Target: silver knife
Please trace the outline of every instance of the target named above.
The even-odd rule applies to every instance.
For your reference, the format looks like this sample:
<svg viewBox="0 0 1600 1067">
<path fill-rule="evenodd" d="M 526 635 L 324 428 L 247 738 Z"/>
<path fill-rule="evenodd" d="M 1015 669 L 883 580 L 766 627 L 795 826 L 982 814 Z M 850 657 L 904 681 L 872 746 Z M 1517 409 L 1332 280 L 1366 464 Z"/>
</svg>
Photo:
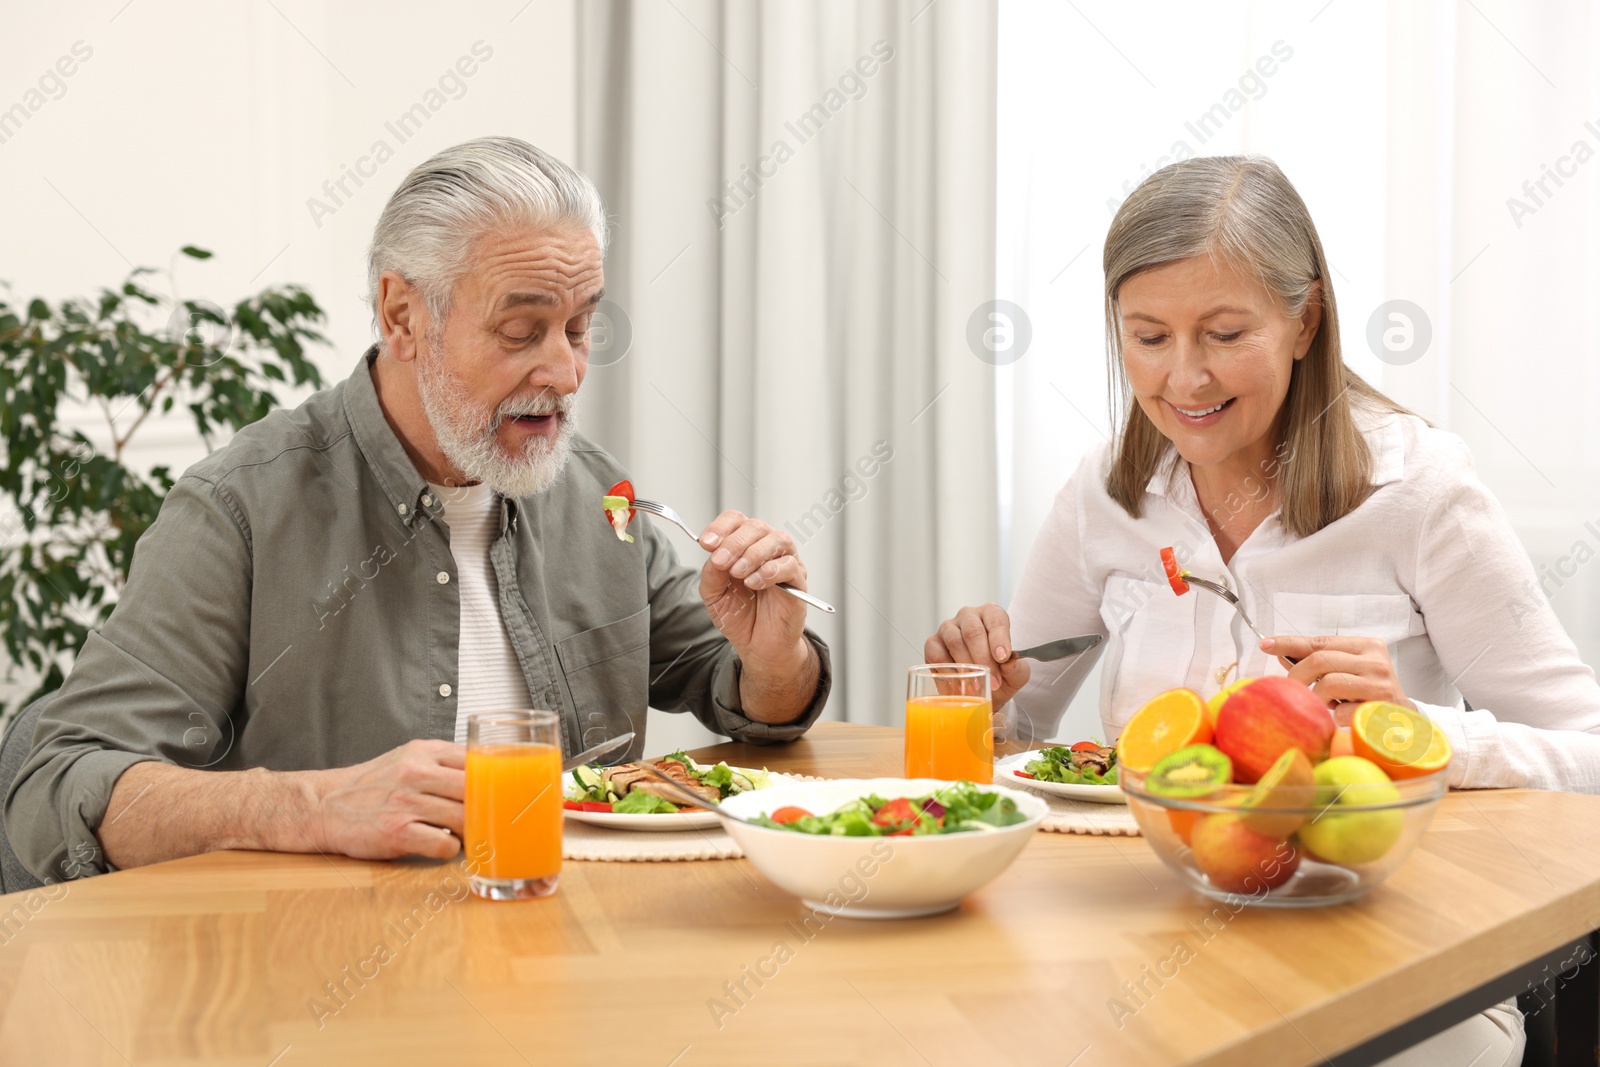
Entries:
<svg viewBox="0 0 1600 1067">
<path fill-rule="evenodd" d="M 1101 634 L 1089 634 L 1050 642 L 1025 649 L 1015 650 L 1005 662 L 1011 662 L 1021 658 L 1029 658 L 1042 661 L 1054 661 L 1077 655 L 1097 646 L 1103 638 Z"/>
<path fill-rule="evenodd" d="M 634 732 L 627 732 L 585 750 L 564 761 L 561 772 L 565 774 L 580 766 L 593 762 L 600 757 L 631 744 L 635 736 Z"/>
</svg>

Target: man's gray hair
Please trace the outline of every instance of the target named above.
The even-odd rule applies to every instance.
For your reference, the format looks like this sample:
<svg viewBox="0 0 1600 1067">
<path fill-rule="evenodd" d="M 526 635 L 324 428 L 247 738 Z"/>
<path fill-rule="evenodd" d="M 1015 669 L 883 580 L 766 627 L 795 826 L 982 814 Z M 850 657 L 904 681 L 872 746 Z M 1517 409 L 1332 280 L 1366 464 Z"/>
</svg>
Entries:
<svg viewBox="0 0 1600 1067">
<path fill-rule="evenodd" d="M 390 197 L 375 228 L 368 261 L 368 298 L 378 322 L 379 279 L 385 271 L 395 271 L 420 291 L 437 329 L 449 312 L 454 285 L 469 268 L 467 259 L 475 242 L 489 231 L 509 226 L 589 229 L 604 252 L 608 238 L 604 206 L 593 182 L 579 172 L 528 142 L 508 137 L 483 137 L 444 149 L 412 170 Z"/>
</svg>

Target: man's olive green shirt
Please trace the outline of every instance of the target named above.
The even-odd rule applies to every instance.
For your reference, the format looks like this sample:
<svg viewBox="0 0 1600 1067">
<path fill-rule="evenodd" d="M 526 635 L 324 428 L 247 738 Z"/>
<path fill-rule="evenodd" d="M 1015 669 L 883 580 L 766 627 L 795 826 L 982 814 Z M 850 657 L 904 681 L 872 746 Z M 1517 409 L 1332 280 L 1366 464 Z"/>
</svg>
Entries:
<svg viewBox="0 0 1600 1067">
<path fill-rule="evenodd" d="M 317 769 L 353 765 L 417 738 L 454 738 L 459 639 L 458 579 L 441 507 L 383 415 L 372 380 L 370 351 L 349 379 L 247 428 L 180 478 L 137 548 L 128 584 L 104 628 L 91 633 L 65 683 L 38 723 L 31 753 L 5 799 L 5 830 L 21 861 L 38 876 L 52 880 L 107 870 L 96 835 L 117 778 L 133 763 L 155 759 L 193 768 Z M 636 520 L 631 544 L 618 539 L 600 506 L 605 490 L 626 475 L 612 457 L 577 435 L 566 471 L 550 490 L 520 499 L 501 498 L 500 534 L 489 549 L 503 618 L 535 707 L 557 711 L 567 754 L 630 729 L 637 735 L 627 758 L 644 750 L 647 707 L 691 712 L 710 729 L 747 742 L 781 741 L 801 736 L 822 711 L 832 681 L 826 644 L 807 631 L 823 665 L 814 700 L 797 722 L 776 726 L 754 722 L 741 712 L 738 657 L 711 622 L 698 594 L 698 570 L 679 564 L 663 526 Z"/>
</svg>

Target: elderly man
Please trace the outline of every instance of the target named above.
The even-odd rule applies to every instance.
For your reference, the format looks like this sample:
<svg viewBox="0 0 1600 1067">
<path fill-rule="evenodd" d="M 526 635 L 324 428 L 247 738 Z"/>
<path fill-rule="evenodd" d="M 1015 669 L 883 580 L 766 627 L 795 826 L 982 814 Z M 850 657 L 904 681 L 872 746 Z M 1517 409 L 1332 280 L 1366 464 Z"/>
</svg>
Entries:
<svg viewBox="0 0 1600 1067">
<path fill-rule="evenodd" d="M 103 629 L 90 635 L 68 679 L 38 724 L 32 751 L 5 800 L 5 828 L 21 861 L 38 876 L 52 880 L 227 848 L 335 852 L 362 858 L 456 855 L 462 835 L 465 717 L 473 711 L 534 707 L 557 710 L 568 753 L 628 729 L 638 734 L 630 756 L 642 750 L 647 706 L 692 713 L 710 728 L 747 742 L 795 739 L 819 716 L 831 683 L 826 645 L 804 629 L 804 604 L 773 587 L 785 581 L 803 589 L 806 575 L 789 535 L 729 510 L 700 536 L 708 557 L 698 575 L 680 564 L 660 527 L 635 522 L 636 543 L 624 543 L 606 523 L 600 498 L 624 473 L 610 456 L 574 432 L 574 400 L 586 373 L 589 321 L 603 290 L 604 209 L 590 181 L 528 143 L 490 137 L 445 150 L 410 173 L 384 209 L 369 254 L 370 296 L 380 339 L 343 383 L 262 420 L 183 475 L 140 544 L 125 593 Z"/>
</svg>

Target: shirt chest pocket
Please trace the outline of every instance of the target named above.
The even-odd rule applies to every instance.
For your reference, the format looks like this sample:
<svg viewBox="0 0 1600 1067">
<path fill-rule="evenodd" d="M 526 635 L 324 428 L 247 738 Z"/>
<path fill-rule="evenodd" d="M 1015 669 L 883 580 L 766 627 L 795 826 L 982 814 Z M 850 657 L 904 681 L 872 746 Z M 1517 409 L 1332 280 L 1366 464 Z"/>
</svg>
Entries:
<svg viewBox="0 0 1600 1067">
<path fill-rule="evenodd" d="M 565 638 L 554 646 L 578 721 L 579 745 L 589 745 L 630 729 L 642 736 L 648 707 L 650 611 L 648 606 L 630 616 Z"/>
<path fill-rule="evenodd" d="M 1272 597 L 1276 633 L 1310 636 L 1346 635 L 1379 638 L 1391 647 L 1403 640 L 1426 633 L 1422 617 L 1415 609 L 1409 596 L 1402 594 L 1325 594 L 1279 592 Z"/>
</svg>

